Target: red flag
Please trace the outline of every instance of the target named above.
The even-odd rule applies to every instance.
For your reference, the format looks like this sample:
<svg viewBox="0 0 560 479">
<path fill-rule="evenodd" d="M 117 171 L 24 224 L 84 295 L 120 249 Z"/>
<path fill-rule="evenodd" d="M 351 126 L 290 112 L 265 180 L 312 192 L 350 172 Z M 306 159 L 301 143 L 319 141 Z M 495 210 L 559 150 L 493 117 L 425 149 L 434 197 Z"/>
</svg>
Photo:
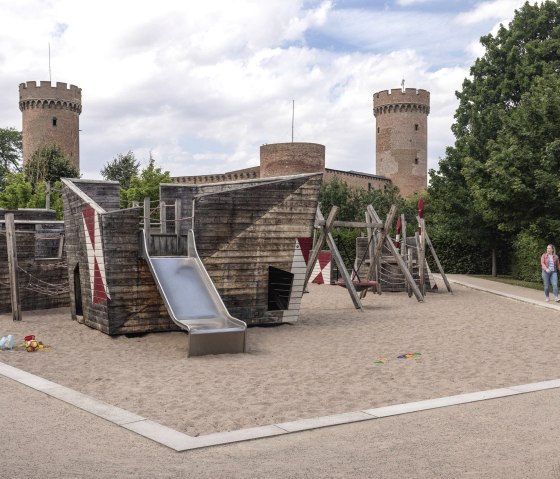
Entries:
<svg viewBox="0 0 560 479">
<path fill-rule="evenodd" d="M 420 218 L 423 218 L 424 216 L 424 201 L 421 197 L 418 203 L 418 214 Z"/>
</svg>

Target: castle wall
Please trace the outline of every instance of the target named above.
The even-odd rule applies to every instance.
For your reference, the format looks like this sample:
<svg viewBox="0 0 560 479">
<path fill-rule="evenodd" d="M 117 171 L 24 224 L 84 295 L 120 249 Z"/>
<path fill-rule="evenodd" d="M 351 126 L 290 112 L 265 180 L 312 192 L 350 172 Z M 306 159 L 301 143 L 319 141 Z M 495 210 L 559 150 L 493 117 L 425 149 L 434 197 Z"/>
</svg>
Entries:
<svg viewBox="0 0 560 479">
<path fill-rule="evenodd" d="M 387 186 L 391 186 L 391 180 L 380 176 L 356 172 L 349 172 L 330 169 L 326 169 L 324 176 L 324 182 L 331 182 L 335 177 L 342 181 L 346 182 L 351 188 L 358 189 L 363 189 L 367 191 L 374 189 L 378 189 L 382 190 Z"/>
<path fill-rule="evenodd" d="M 395 186 L 399 187 L 402 196 L 408 196 L 413 193 L 425 191 L 427 184 L 427 137 L 428 131 L 427 118 L 430 107 L 430 94 L 426 91 L 407 88 L 404 92 L 400 89 L 378 92 L 373 95 L 374 113 L 376 120 L 376 173 L 390 179 Z"/>
<path fill-rule="evenodd" d="M 19 106 L 22 113 L 23 153 L 23 162 L 26 163 L 36 151 L 46 145 L 55 144 L 59 145 L 72 164 L 79 168 L 80 164 L 79 151 L 79 116 L 82 110 L 81 99 L 81 89 L 73 85 L 69 86 L 65 83 L 57 82 L 55 87 L 48 81 L 41 81 L 38 86 L 34 81 L 19 84 Z"/>
</svg>

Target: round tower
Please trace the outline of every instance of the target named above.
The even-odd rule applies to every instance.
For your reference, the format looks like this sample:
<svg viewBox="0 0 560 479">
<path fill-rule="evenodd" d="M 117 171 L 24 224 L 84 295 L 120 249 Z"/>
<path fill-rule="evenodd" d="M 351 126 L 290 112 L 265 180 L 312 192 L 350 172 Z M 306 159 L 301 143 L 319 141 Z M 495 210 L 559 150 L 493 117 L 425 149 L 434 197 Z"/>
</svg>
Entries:
<svg viewBox="0 0 560 479">
<path fill-rule="evenodd" d="M 22 113 L 23 157 L 23 164 L 27 162 L 38 149 L 51 144 L 57 144 L 73 164 L 79 169 L 80 164 L 79 153 L 79 116 L 82 110 L 81 99 L 81 89 L 74 85 L 69 86 L 65 83 L 58 82 L 53 87 L 50 81 L 41 81 L 38 86 L 35 81 L 19 84 L 19 107 Z"/>
<path fill-rule="evenodd" d="M 427 186 L 427 119 L 430 109 L 430 93 L 425 90 L 411 88 L 380 91 L 373 95 L 373 109 L 376 120 L 376 174 L 390 178 L 395 186 L 399 187 L 401 195 L 405 197 L 413 193 L 424 191 Z"/>
<path fill-rule="evenodd" d="M 279 143 L 277 144 L 269 144 L 260 146 L 260 177 L 282 176 L 325 171 L 325 146 L 320 144 L 310 143 Z"/>
</svg>

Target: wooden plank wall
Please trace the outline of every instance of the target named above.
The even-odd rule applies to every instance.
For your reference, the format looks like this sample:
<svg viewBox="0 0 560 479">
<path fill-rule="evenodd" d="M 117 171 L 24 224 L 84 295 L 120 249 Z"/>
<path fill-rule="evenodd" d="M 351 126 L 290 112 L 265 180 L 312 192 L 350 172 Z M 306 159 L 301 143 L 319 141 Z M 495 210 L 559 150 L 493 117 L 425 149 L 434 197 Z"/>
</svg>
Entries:
<svg viewBox="0 0 560 479">
<path fill-rule="evenodd" d="M 195 198 L 195 209 L 194 228 L 199 253 L 215 285 L 232 315 L 241 319 L 251 325 L 282 322 L 283 311 L 268 311 L 268 272 L 270 266 L 289 272 L 292 267 L 296 237 L 311 237 L 322 175 L 306 175 L 284 180 L 260 183 L 247 187 L 200 195 Z"/>
<path fill-rule="evenodd" d="M 106 303 L 93 304 L 82 212 L 85 207 L 92 205 L 65 185 L 63 191 L 69 272 L 70 277 L 73 277 L 75 267 L 79 264 L 80 280 L 82 292 L 83 318 L 76 317 L 76 298 L 71 287 L 72 316 L 93 328 L 98 329 L 108 334 L 121 334 L 176 330 L 179 329 L 170 319 L 145 261 L 139 258 L 139 220 L 141 216 L 141 209 L 114 210 L 100 214 L 101 239 L 103 248 L 106 278 L 110 300 Z M 104 197 L 103 201 L 105 205 L 115 205 L 118 197 L 118 188 L 99 182 L 86 183 L 83 181 L 74 183 L 91 198 Z"/>
<path fill-rule="evenodd" d="M 58 241 L 40 240 L 35 233 L 44 234 L 48 231 L 56 235 L 64 231 L 61 225 L 33 224 L 16 224 L 16 238 L 18 261 L 18 266 L 30 274 L 19 273 L 19 285 L 21 300 L 21 306 L 24 311 L 66 307 L 70 304 L 69 294 L 51 294 L 39 293 L 30 286 L 39 280 L 50 284 L 59 285 L 67 282 L 67 270 L 60 265 L 66 260 L 64 253 L 62 258 L 56 258 L 58 251 Z M 5 229 L 4 225 L 0 225 L 0 313 L 11 312 L 10 283 Z M 0 218 L 4 220 L 4 215 L 9 212 L 14 213 L 15 220 L 49 221 L 55 219 L 55 212 L 51 210 L 37 209 L 22 209 L 20 210 L 0 210 Z"/>
</svg>

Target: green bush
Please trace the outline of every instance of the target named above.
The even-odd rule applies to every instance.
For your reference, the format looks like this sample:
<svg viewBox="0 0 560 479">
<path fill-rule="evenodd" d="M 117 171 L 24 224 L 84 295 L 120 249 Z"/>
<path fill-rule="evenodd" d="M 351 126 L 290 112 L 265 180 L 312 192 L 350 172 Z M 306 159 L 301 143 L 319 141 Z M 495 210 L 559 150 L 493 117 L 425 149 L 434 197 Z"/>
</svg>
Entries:
<svg viewBox="0 0 560 479">
<path fill-rule="evenodd" d="M 546 249 L 546 242 L 538 235 L 533 227 L 529 228 L 520 232 L 516 237 L 513 244 L 512 267 L 512 276 L 517 279 L 536 282 L 541 281 L 541 277 L 540 258 L 542 254 Z"/>
</svg>

